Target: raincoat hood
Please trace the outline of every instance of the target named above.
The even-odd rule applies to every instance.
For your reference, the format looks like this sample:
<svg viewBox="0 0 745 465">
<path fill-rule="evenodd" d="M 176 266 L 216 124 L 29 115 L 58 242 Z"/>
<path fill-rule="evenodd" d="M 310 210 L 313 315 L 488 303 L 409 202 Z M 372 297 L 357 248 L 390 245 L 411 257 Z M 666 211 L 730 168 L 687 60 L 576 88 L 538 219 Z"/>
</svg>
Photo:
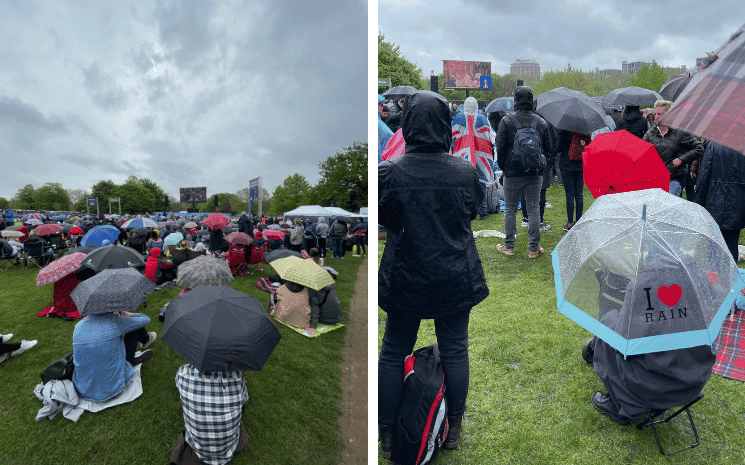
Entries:
<svg viewBox="0 0 745 465">
<path fill-rule="evenodd" d="M 478 104 L 477 100 L 473 97 L 468 97 L 464 103 L 464 112 L 466 115 L 470 115 L 474 116 L 478 114 Z"/>
<path fill-rule="evenodd" d="M 626 121 L 632 121 L 637 120 L 644 117 L 643 116 L 639 106 L 632 106 L 628 105 L 630 106 L 626 106 L 623 117 Z"/>
<path fill-rule="evenodd" d="M 515 89 L 514 94 L 514 100 L 515 110 L 533 110 L 533 92 L 531 87 L 527 86 L 520 86 Z"/>
<path fill-rule="evenodd" d="M 408 97 L 403 109 L 402 120 L 402 131 L 404 140 L 406 144 L 406 153 L 447 153 L 450 149 L 452 138 L 452 129 L 450 115 L 447 100 L 440 95 L 430 91 L 418 91 Z"/>
<path fill-rule="evenodd" d="M 155 247 L 150 250 L 150 256 L 156 258 L 160 258 L 161 254 L 161 250 L 159 248 Z"/>
<path fill-rule="evenodd" d="M 318 224 L 326 224 L 326 218 L 324 217 L 319 217 L 318 220 Z"/>
</svg>

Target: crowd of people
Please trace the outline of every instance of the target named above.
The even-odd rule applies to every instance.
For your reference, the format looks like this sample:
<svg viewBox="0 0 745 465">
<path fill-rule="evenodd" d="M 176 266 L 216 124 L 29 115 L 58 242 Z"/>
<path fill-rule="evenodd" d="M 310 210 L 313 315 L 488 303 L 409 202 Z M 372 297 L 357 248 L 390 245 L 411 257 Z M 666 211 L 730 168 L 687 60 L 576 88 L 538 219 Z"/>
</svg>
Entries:
<svg viewBox="0 0 745 465">
<path fill-rule="evenodd" d="M 568 232 L 582 216 L 584 190 L 582 152 L 595 136 L 556 129 L 537 112 L 532 88 L 520 85 L 514 91 L 514 111 L 482 115 L 475 99 L 468 97 L 461 108 L 434 92 L 418 91 L 391 104 L 378 96 L 379 156 L 378 160 L 379 226 L 387 235 L 379 270 L 378 305 L 387 313 L 378 364 L 378 418 L 381 455 L 390 459 L 395 419 L 404 386 L 404 359 L 413 352 L 421 319 L 433 319 L 443 369 L 449 428 L 442 447 L 452 450 L 458 447 L 469 384 L 468 325 L 470 310 L 490 293 L 472 232 L 474 222 L 488 217 L 484 201 L 489 183 L 498 180 L 503 189 L 505 243 L 497 246 L 499 253 L 514 256 L 518 203 L 523 205 L 522 225 L 528 228 L 528 258 L 539 258 L 545 251 L 540 246 L 540 233 L 550 229 L 543 219 L 547 189 L 557 177 L 566 194 L 567 221 L 563 229 Z M 745 157 L 736 151 L 660 123 L 672 102 L 659 99 L 646 119 L 638 106 L 627 106 L 611 130 L 624 130 L 652 144 L 670 173 L 669 193 L 680 198 L 685 190 L 687 199 L 705 207 L 717 222 L 734 260 L 738 260 L 737 241 L 745 223 Z M 623 425 L 647 412 L 680 405 L 699 394 L 710 375 L 715 358 L 710 346 L 674 350 L 628 359 L 597 337 L 583 348 L 583 357 L 594 366 L 608 393 L 596 392 L 590 400 L 597 410 Z M 519 160 L 519 142 L 525 128 L 532 128 L 543 160 L 537 169 L 526 170 Z M 405 152 L 389 158 L 397 130 L 405 142 Z M 621 380 L 626 375 L 639 380 L 640 386 L 626 386 Z M 692 371 L 678 370 L 676 366 L 690 366 Z"/>
<path fill-rule="evenodd" d="M 139 372 L 134 368 L 153 359 L 154 352 L 150 347 L 159 335 L 148 329 L 152 320 L 145 314 L 119 310 L 121 305 L 139 306 L 140 302 L 111 302 L 111 310 L 93 314 L 80 314 L 71 296 L 78 285 L 96 275 L 82 269 L 55 281 L 54 305 L 39 314 L 52 317 L 55 311 L 69 320 L 78 320 L 72 336 L 72 369 L 69 380 L 80 398 L 105 405 L 121 396 Z M 182 403 L 185 424 L 171 458 L 172 463 L 228 463 L 246 444 L 246 434 L 241 422 L 242 407 L 249 397 L 241 371 L 203 372 L 187 363 L 178 370 L 176 381 Z M 226 259 L 231 247 L 222 228 L 210 228 L 204 223 L 189 224 L 188 218 L 168 217 L 162 226 L 143 228 L 123 228 L 124 219 L 100 217 L 95 215 L 68 219 L 66 231 L 55 232 L 71 251 L 86 251 L 79 243 L 87 232 L 100 225 L 113 225 L 121 232 L 106 243 L 125 245 L 142 255 L 145 265 L 134 268 L 156 285 L 172 286 L 177 278 L 183 250 L 208 254 L 218 259 Z M 343 259 L 342 241 L 355 242 L 358 248 L 356 256 L 364 256 L 367 224 L 364 218 L 352 221 L 334 220 L 329 227 L 326 218 L 294 219 L 292 228 L 280 218 L 252 218 L 244 212 L 235 220 L 235 230 L 251 237 L 250 249 L 257 248 L 261 253 L 283 249 L 300 252 L 319 267 L 323 267 L 329 237 L 334 258 Z M 284 301 L 298 302 L 297 295 L 303 295 L 304 321 L 297 323 L 313 336 L 319 324 L 336 324 L 345 317 L 333 283 L 316 290 L 273 274 L 272 279 L 278 283 Z M 50 237 L 37 235 L 36 226 L 23 224 L 13 236 L 13 240 L 1 239 L 5 258 L 20 266 L 22 256 L 27 260 L 37 260 L 40 267 L 49 263 L 65 250 L 52 247 Z M 36 340 L 10 342 L 13 334 L 0 335 L 0 363 L 35 346 Z M 6 209 L 0 229 L 4 230 L 14 223 L 14 214 Z M 43 249 L 43 257 L 35 258 L 28 256 L 28 249 L 36 243 Z M 334 279 L 339 273 L 330 268 L 329 275 Z M 178 233 L 178 242 L 168 239 Z M 178 297 L 191 291 L 186 287 Z M 214 408 L 205 409 L 205 401 Z"/>
</svg>

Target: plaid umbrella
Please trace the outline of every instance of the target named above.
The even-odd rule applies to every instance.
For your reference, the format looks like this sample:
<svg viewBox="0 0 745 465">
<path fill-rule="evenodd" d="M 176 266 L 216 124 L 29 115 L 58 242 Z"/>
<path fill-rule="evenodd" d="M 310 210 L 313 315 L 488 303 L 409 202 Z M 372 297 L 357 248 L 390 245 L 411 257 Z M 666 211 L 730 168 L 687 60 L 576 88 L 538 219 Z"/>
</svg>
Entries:
<svg viewBox="0 0 745 465">
<path fill-rule="evenodd" d="M 253 243 L 253 239 L 247 234 L 242 232 L 232 232 L 224 237 L 226 241 L 232 244 L 248 245 Z"/>
<path fill-rule="evenodd" d="M 31 225 L 42 225 L 43 223 L 42 221 L 36 218 L 32 218 L 25 221 L 24 220 L 24 224 Z"/>
<path fill-rule="evenodd" d="M 262 368 L 281 338 L 280 334 L 266 311 L 258 300 L 229 287 L 200 286 L 188 293 L 175 299 L 169 304 L 164 323 L 162 340 L 193 365 L 202 372 L 239 370 L 246 371 L 258 371 Z"/>
<path fill-rule="evenodd" d="M 185 262 L 178 266 L 177 285 L 192 289 L 198 286 L 223 286 L 233 281 L 234 279 L 227 261 L 223 259 L 219 259 L 211 256 L 203 255 Z"/>
<path fill-rule="evenodd" d="M 211 213 L 203 222 L 208 228 L 213 229 L 220 229 L 225 227 L 230 221 L 230 219 L 219 213 Z"/>
<path fill-rule="evenodd" d="M 142 255 L 137 251 L 129 247 L 117 245 L 115 242 L 114 244 L 96 249 L 88 254 L 82 265 L 97 272 L 108 269 L 124 268 L 146 266 Z"/>
<path fill-rule="evenodd" d="M 179 232 L 175 232 L 177 233 L 172 233 L 167 236 L 164 241 L 164 246 L 167 245 L 177 245 L 180 241 L 184 239 L 183 234 Z"/>
<path fill-rule="evenodd" d="M 86 257 L 85 253 L 76 252 L 66 255 L 54 261 L 40 270 L 36 280 L 36 287 L 40 286 L 58 281 L 60 279 L 76 271 L 80 268 L 82 260 Z"/>
<path fill-rule="evenodd" d="M 156 287 L 154 283 L 134 269 L 125 268 L 123 269 L 107 269 L 80 283 L 71 294 L 71 296 L 81 315 L 100 314 L 135 310 Z"/>
<path fill-rule="evenodd" d="M 271 265 L 283 279 L 308 287 L 315 290 L 319 290 L 329 285 L 334 284 L 334 281 L 330 274 L 312 261 L 291 256 L 272 261 Z"/>
<path fill-rule="evenodd" d="M 63 230 L 63 226 L 58 224 L 42 224 L 35 229 L 37 235 L 41 236 L 45 236 L 58 233 Z"/>
<path fill-rule="evenodd" d="M 25 235 L 21 232 L 16 230 L 8 229 L 6 229 L 1 231 L 0 230 L 0 234 L 4 237 L 16 238 Z"/>
<path fill-rule="evenodd" d="M 704 59 L 703 65 L 659 123 L 680 129 L 716 142 L 745 154 L 745 124 L 743 124 L 743 100 L 745 96 L 745 80 L 742 75 L 745 71 L 745 24 L 729 38 L 729 40 L 712 55 Z"/>
</svg>

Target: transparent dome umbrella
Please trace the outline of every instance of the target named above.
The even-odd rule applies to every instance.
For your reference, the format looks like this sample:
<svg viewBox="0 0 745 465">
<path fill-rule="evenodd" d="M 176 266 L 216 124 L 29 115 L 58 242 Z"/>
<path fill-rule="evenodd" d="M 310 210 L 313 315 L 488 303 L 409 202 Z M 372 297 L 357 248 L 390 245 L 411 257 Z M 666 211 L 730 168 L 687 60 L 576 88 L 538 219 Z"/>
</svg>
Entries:
<svg viewBox="0 0 745 465">
<path fill-rule="evenodd" d="M 658 189 L 601 195 L 562 239 L 552 253 L 558 310 L 626 356 L 713 344 L 719 332 L 722 322 L 730 310 L 736 294 L 745 284 L 714 220 L 703 207 Z"/>
</svg>

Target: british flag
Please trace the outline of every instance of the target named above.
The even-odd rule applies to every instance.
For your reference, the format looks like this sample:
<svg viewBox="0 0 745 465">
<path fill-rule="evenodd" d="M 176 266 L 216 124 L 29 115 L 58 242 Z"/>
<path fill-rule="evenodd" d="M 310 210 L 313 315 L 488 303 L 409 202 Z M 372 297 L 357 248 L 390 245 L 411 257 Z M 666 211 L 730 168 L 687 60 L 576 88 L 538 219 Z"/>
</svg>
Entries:
<svg viewBox="0 0 745 465">
<path fill-rule="evenodd" d="M 490 126 L 485 116 L 481 115 L 469 115 L 460 113 L 454 117 L 452 125 L 452 135 L 453 155 L 460 156 L 474 164 L 478 170 L 480 179 L 486 182 L 490 182 L 494 180 L 494 175 L 492 146 L 490 140 Z"/>
</svg>

